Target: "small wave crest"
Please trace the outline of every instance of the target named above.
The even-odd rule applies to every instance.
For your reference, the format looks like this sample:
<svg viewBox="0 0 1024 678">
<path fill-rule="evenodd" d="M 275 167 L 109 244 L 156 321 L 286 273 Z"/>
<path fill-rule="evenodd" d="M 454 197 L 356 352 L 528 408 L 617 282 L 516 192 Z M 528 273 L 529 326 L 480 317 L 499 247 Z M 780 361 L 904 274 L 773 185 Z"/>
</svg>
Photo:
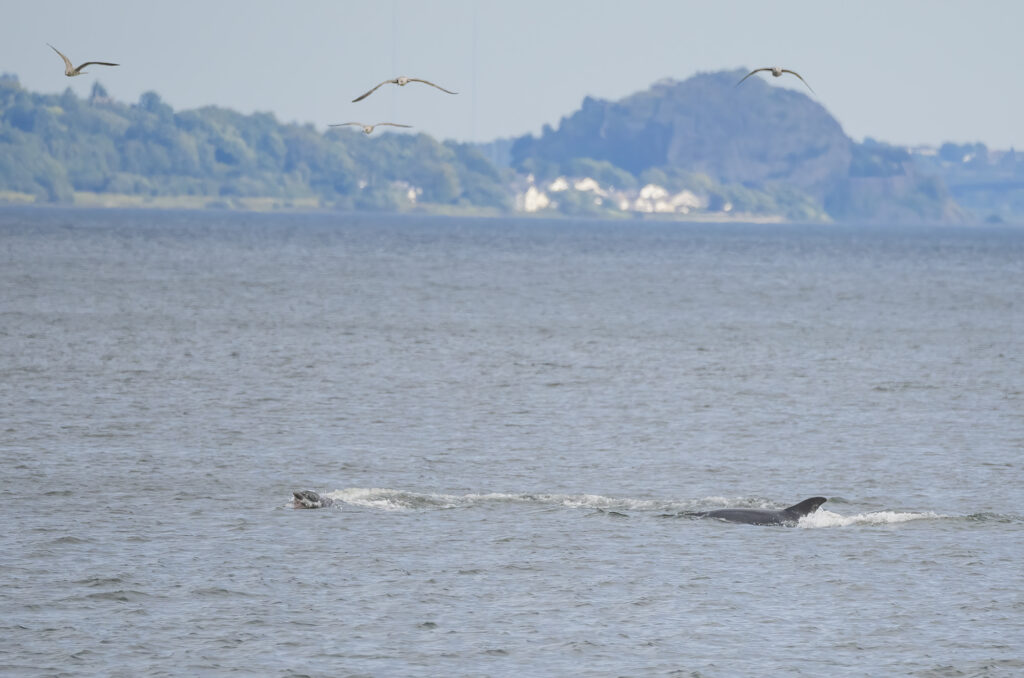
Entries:
<svg viewBox="0 0 1024 678">
<path fill-rule="evenodd" d="M 464 498 L 454 495 L 417 493 L 406 491 L 382 488 L 347 488 L 329 493 L 325 495 L 336 501 L 340 501 L 350 505 L 389 511 L 395 511 L 433 508 L 438 509 L 454 508 L 466 505 Z"/>
<path fill-rule="evenodd" d="M 902 523 L 917 520 L 939 519 L 949 517 L 933 512 L 925 512 L 921 513 L 886 511 L 863 513 L 850 516 L 844 516 L 824 509 L 820 509 L 800 519 L 797 526 L 803 528 L 844 527 L 854 525 L 880 525 Z"/>
<path fill-rule="evenodd" d="M 427 509 L 450 509 L 502 503 L 527 504 L 613 511 L 673 511 L 689 509 L 709 501 L 708 499 L 693 501 L 673 501 L 610 497 L 593 494 L 524 493 L 472 493 L 460 495 L 423 493 L 381 488 L 345 488 L 324 495 L 349 505 L 391 511 Z"/>
</svg>

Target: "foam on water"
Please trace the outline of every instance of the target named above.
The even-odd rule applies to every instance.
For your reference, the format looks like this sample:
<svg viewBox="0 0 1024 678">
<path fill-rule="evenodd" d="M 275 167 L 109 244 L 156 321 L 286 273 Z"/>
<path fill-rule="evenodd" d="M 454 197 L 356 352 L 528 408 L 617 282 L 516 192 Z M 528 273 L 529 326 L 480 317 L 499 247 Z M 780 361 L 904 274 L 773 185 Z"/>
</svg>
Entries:
<svg viewBox="0 0 1024 678">
<path fill-rule="evenodd" d="M 852 516 L 844 516 L 824 509 L 820 509 L 815 512 L 807 515 L 799 520 L 797 526 L 803 528 L 842 527 L 854 525 L 877 525 L 901 523 L 916 520 L 939 519 L 949 517 L 935 512 L 925 512 L 921 513 L 907 512 L 882 511 L 857 514 Z"/>
<path fill-rule="evenodd" d="M 533 504 L 574 508 L 645 512 L 690 510 L 710 504 L 723 506 L 737 503 L 737 499 L 730 500 L 724 497 L 708 497 L 692 500 L 662 500 L 624 497 L 611 497 L 595 494 L 521 493 L 470 493 L 464 494 L 420 493 L 396 489 L 378 488 L 346 488 L 324 494 L 332 499 L 354 506 L 393 511 L 429 509 L 450 509 L 502 503 Z M 741 500 L 744 505 L 758 506 L 764 503 L 760 500 Z"/>
</svg>

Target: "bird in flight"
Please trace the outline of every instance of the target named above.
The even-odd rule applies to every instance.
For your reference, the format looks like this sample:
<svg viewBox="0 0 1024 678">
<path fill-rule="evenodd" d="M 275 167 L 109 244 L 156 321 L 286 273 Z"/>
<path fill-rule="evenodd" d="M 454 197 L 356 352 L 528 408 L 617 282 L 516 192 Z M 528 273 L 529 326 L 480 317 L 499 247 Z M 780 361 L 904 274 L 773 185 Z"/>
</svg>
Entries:
<svg viewBox="0 0 1024 678">
<path fill-rule="evenodd" d="M 90 65 L 118 66 L 119 64 L 107 62 L 93 61 L 85 62 L 75 68 L 72 63 L 64 54 L 48 43 L 47 43 L 62 59 L 65 64 L 65 75 L 71 77 L 86 74 L 82 69 Z"/>
<path fill-rule="evenodd" d="M 353 100 L 353 103 L 363 100 L 383 85 L 388 84 L 395 84 L 399 86 L 404 86 L 411 82 L 418 82 L 426 84 L 441 90 L 449 94 L 457 94 L 431 82 L 417 78 L 413 78 L 401 76 L 396 78 L 384 81 L 379 84 L 360 96 Z"/>
<path fill-rule="evenodd" d="M 370 135 L 377 126 L 390 126 L 404 128 L 411 128 L 411 125 L 399 124 L 388 122 L 382 122 L 371 125 L 358 122 L 345 122 L 347 123 L 330 124 L 329 127 L 350 126 L 357 126 L 361 128 L 364 133 Z"/>
<path fill-rule="evenodd" d="M 753 70 L 737 83 L 736 87 L 752 75 L 761 71 L 770 71 L 774 77 L 779 77 L 784 73 L 788 73 L 794 75 L 804 83 L 813 94 L 815 92 L 806 81 L 795 71 L 775 66 L 771 67 L 766 67 Z"/>
</svg>

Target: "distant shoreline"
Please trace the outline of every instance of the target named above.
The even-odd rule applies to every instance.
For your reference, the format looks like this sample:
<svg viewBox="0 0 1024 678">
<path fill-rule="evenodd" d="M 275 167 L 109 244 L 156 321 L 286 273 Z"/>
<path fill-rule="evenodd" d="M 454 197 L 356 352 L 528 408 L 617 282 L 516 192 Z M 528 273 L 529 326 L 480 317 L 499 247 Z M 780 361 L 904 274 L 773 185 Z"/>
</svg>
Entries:
<svg viewBox="0 0 1024 678">
<path fill-rule="evenodd" d="M 763 215 L 747 213 L 666 214 L 658 213 L 647 214 L 637 213 L 578 215 L 568 215 L 553 210 L 540 212 L 503 211 L 496 208 L 429 204 L 422 204 L 405 210 L 372 212 L 353 210 L 342 210 L 322 205 L 317 197 L 290 199 L 267 197 L 242 197 L 220 198 L 209 196 L 148 196 L 125 194 L 74 192 L 74 203 L 60 203 L 40 202 L 31 194 L 0 190 L 0 207 L 21 207 L 57 209 L 81 209 L 134 210 L 138 209 L 200 211 L 220 211 L 236 213 L 331 214 L 423 215 L 430 216 L 511 218 L 530 220 L 542 219 L 569 220 L 674 222 L 683 223 L 754 223 L 775 224 L 818 223 L 791 221 L 779 215 Z"/>
<path fill-rule="evenodd" d="M 32 194 L 0 190 L 0 209 L 19 208 L 50 210 L 132 210 L 216 212 L 241 215 L 256 214 L 395 216 L 446 216 L 454 218 L 501 218 L 531 221 L 572 221 L 710 224 L 816 225 L 821 227 L 850 225 L 880 225 L 856 221 L 835 220 L 826 222 L 789 220 L 781 216 L 744 213 L 619 213 L 571 215 L 552 210 L 532 212 L 518 211 L 504 211 L 496 208 L 469 206 L 443 205 L 425 203 L 404 210 L 388 211 L 347 210 L 321 205 L 316 197 L 293 199 L 265 197 L 161 196 L 75 192 L 73 203 L 38 202 Z M 941 229 L 953 227 L 974 228 L 984 227 L 1024 229 L 1024 221 L 978 221 L 966 224 L 953 224 L 930 222 L 897 222 L 894 226 L 917 226 Z"/>
</svg>

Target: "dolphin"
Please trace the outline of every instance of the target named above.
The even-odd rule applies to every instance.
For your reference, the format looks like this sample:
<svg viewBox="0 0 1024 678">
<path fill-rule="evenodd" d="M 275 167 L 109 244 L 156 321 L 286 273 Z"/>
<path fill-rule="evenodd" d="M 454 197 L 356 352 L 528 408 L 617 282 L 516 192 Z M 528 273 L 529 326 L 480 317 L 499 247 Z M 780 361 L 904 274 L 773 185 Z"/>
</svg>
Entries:
<svg viewBox="0 0 1024 678">
<path fill-rule="evenodd" d="M 327 497 L 323 497 L 314 491 L 303 490 L 293 492 L 293 507 L 297 509 L 314 509 L 332 506 L 335 502 Z"/>
<path fill-rule="evenodd" d="M 743 523 L 755 525 L 793 525 L 801 518 L 816 511 L 827 499 L 823 497 L 812 497 L 787 508 L 780 510 L 737 508 L 713 510 L 712 511 L 688 513 L 687 515 L 704 518 L 716 518 L 728 522 Z"/>
</svg>

